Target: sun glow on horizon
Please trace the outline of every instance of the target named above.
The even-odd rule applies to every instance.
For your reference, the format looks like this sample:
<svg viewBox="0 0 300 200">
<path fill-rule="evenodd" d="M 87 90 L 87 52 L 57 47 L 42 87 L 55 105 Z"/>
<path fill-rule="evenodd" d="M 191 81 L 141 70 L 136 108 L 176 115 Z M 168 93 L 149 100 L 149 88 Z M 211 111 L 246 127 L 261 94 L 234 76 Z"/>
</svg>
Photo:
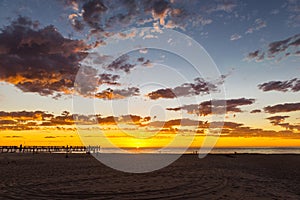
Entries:
<svg viewBox="0 0 300 200">
<path fill-rule="evenodd" d="M 18 146 L 21 144 L 25 146 L 80 146 L 99 145 L 104 148 L 133 148 L 137 150 L 145 148 L 162 148 L 168 146 L 168 148 L 181 148 L 191 141 L 190 148 L 199 148 L 202 146 L 205 136 L 201 135 L 190 136 L 186 135 L 179 135 L 173 132 L 162 132 L 150 138 L 136 138 L 132 136 L 125 135 L 121 132 L 116 130 L 107 130 L 105 134 L 101 134 L 86 130 L 84 133 L 78 134 L 77 131 L 45 130 L 32 130 L 28 131 L 0 131 L 0 146 Z M 292 138 L 257 136 L 259 137 L 250 136 L 252 137 L 242 136 L 237 137 L 227 136 L 220 136 L 217 140 L 215 147 L 293 147 L 300 146 L 300 137 Z M 177 138 L 175 142 L 174 141 L 175 135 Z"/>
</svg>

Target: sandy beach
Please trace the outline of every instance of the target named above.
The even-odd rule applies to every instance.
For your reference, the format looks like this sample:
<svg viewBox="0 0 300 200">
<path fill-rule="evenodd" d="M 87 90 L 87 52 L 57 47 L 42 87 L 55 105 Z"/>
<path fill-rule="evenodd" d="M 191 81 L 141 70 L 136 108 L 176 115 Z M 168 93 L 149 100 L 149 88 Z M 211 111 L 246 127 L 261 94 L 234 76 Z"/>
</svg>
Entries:
<svg viewBox="0 0 300 200">
<path fill-rule="evenodd" d="M 102 164 L 89 154 L 72 154 L 67 158 L 62 154 L 30 154 L 2 153 L 0 157 L 1 182 L 0 187 L 0 199 L 184 199 L 300 199 L 300 155 L 218 155 L 210 155 L 201 160 L 195 155 L 185 155 L 169 166 L 151 173 L 137 174 L 126 173 L 114 170 Z"/>
</svg>

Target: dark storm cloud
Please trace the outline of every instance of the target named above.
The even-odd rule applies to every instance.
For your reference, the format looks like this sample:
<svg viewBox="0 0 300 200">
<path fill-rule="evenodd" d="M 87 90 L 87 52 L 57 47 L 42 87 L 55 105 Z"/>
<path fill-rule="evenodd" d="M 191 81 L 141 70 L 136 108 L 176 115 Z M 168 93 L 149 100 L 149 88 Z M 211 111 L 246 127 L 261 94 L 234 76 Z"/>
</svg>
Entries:
<svg viewBox="0 0 300 200">
<path fill-rule="evenodd" d="M 10 25 L 3 27 L 0 34 L 0 81 L 6 82 L 14 85 L 24 92 L 33 92 L 42 95 L 53 95 L 57 93 L 64 93 L 68 94 L 72 92 L 75 77 L 79 67 L 79 62 L 85 58 L 87 54 L 84 52 L 91 47 L 79 40 L 73 40 L 65 38 L 59 33 L 55 27 L 51 25 L 40 29 L 35 25 L 36 23 L 25 17 L 19 17 L 14 21 L 12 21 Z"/>
<path fill-rule="evenodd" d="M 173 88 L 160 89 L 147 94 L 147 96 L 151 99 L 156 100 L 160 98 L 170 98 L 185 97 L 197 95 L 203 95 L 211 93 L 209 92 L 214 92 L 218 90 L 217 84 L 219 84 L 220 83 L 215 84 L 208 82 L 203 79 L 199 78 L 195 78 L 197 79 L 194 79 L 194 83 L 185 83 L 180 86 Z"/>
<path fill-rule="evenodd" d="M 258 85 L 258 88 L 264 91 L 270 91 L 274 90 L 276 91 L 285 92 L 289 91 L 296 92 L 300 91 L 300 79 L 295 78 L 290 80 L 284 81 L 272 81 L 268 82 Z"/>
<path fill-rule="evenodd" d="M 251 113 L 261 113 L 261 110 L 259 109 L 255 109 L 251 111 L 249 112 Z"/>
<path fill-rule="evenodd" d="M 288 112 L 299 111 L 300 109 L 300 103 L 285 103 L 283 104 L 276 104 L 278 105 L 264 107 L 264 111 L 267 113 L 271 113 L 271 114 L 283 112 Z"/>
<path fill-rule="evenodd" d="M 113 89 L 109 88 L 101 92 L 99 92 L 95 94 L 95 98 L 103 99 L 107 100 L 118 99 L 122 99 L 127 97 L 138 96 L 139 94 L 139 88 L 133 87 L 129 87 L 131 88 L 123 89 Z"/>
<path fill-rule="evenodd" d="M 297 55 L 297 49 L 299 48 L 300 44 L 300 34 L 297 34 L 295 35 L 283 40 L 273 42 L 269 44 L 267 50 L 257 50 L 253 52 L 251 52 L 247 55 L 246 59 L 251 60 L 261 61 L 265 59 L 265 57 L 272 58 L 278 57 L 279 59 L 293 55 Z"/>
<path fill-rule="evenodd" d="M 187 111 L 187 113 L 191 114 L 195 114 L 200 116 L 204 116 L 212 114 L 223 114 L 231 112 L 242 112 L 242 111 L 239 107 L 239 106 L 250 105 L 254 103 L 255 101 L 256 100 L 252 99 L 241 98 L 239 99 L 219 100 L 205 101 L 199 104 L 195 104 L 185 105 L 181 107 L 173 108 L 167 108 L 167 110 L 174 111 L 178 111 L 183 110 Z"/>
</svg>

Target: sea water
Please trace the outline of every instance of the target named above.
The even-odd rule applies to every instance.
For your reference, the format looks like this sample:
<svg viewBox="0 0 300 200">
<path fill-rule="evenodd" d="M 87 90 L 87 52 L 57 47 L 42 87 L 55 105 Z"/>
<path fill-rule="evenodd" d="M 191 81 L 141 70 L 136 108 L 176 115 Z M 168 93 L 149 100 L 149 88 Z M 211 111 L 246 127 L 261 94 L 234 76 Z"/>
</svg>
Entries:
<svg viewBox="0 0 300 200">
<path fill-rule="evenodd" d="M 300 154 L 300 147 L 250 147 L 242 148 L 244 147 L 240 147 L 236 148 L 222 148 L 204 149 L 210 154 L 236 154 L 234 153 L 241 154 Z M 150 148 L 126 148 L 122 149 L 114 148 L 102 148 L 100 152 L 101 153 L 148 153 L 169 154 L 196 154 L 200 152 L 201 152 L 200 148 L 191 148 L 187 149 L 179 148 L 170 148 L 166 149 Z"/>
</svg>

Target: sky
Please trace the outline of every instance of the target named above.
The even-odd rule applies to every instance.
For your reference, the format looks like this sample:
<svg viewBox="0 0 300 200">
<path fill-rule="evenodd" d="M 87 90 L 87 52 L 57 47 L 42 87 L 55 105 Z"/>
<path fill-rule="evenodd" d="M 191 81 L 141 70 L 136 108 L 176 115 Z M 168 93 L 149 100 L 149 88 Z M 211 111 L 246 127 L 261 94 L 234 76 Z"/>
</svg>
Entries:
<svg viewBox="0 0 300 200">
<path fill-rule="evenodd" d="M 34 0 L 18 1 L 0 0 L 0 6 L 0 135 L 0 145 L 100 145 L 106 147 L 138 148 L 151 147 L 197 147 L 203 145 L 215 145 L 221 147 L 300 147 L 300 137 L 300 0 L 275 0 L 271 1 L 245 0 L 241 1 L 227 0 L 204 1 L 174 0 L 138 0 L 98 0 L 82 1 L 72 0 L 58 1 Z M 213 136 L 211 143 L 205 143 L 207 136 Z"/>
</svg>

